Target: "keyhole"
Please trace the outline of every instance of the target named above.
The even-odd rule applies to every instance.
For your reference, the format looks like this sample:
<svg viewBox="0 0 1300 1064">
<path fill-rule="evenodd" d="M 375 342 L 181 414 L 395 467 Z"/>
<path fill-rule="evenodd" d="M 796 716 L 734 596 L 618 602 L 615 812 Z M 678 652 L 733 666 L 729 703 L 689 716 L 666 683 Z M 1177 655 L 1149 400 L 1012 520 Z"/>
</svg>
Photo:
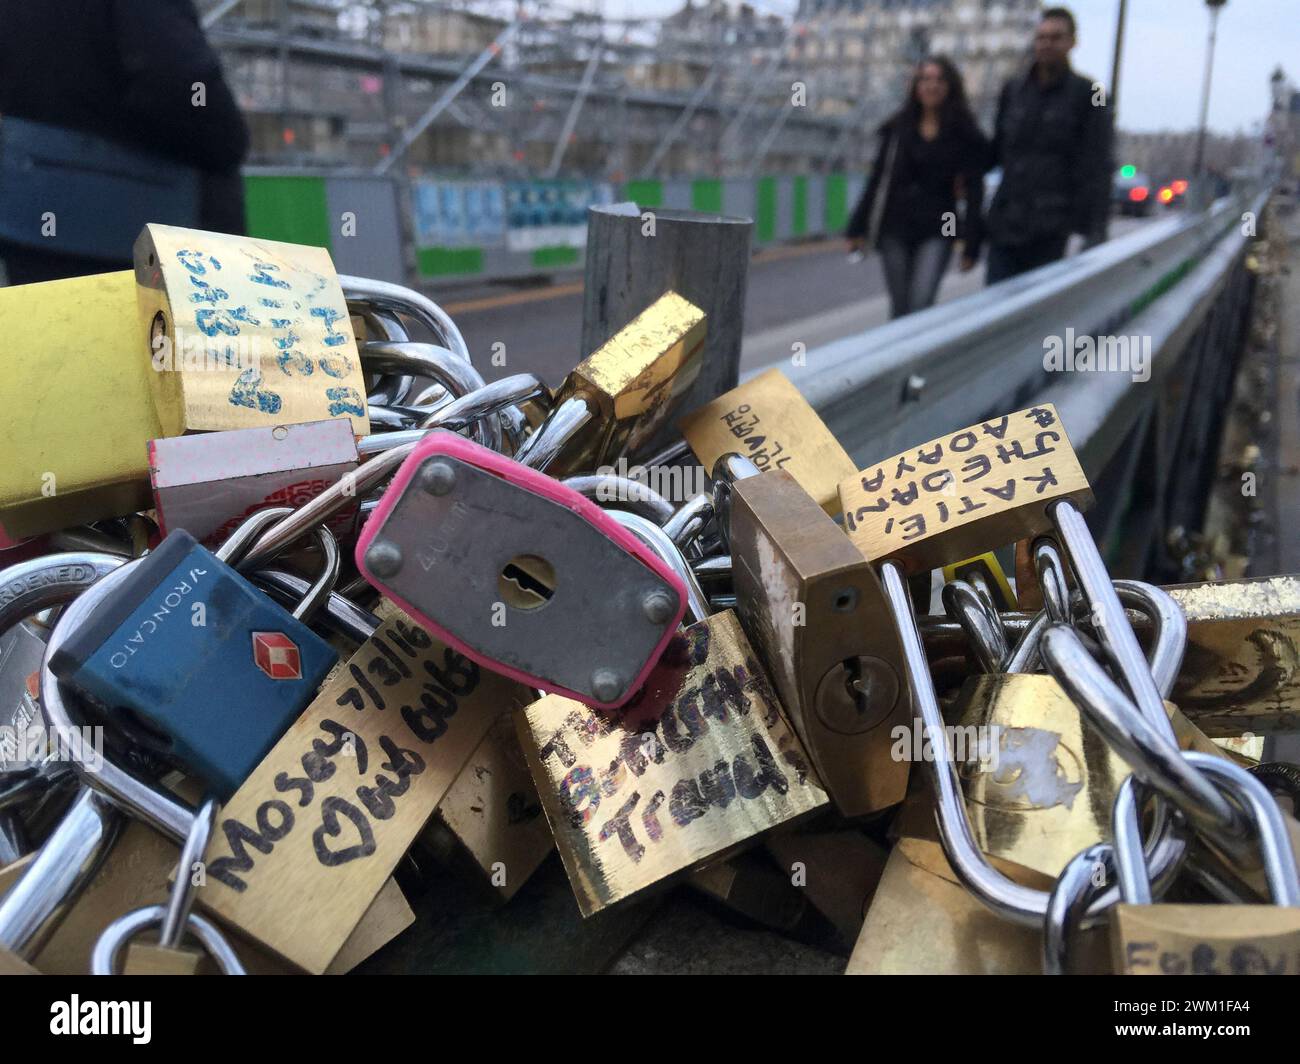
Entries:
<svg viewBox="0 0 1300 1064">
<path fill-rule="evenodd" d="M 531 610 L 541 608 L 550 600 L 554 593 L 557 581 L 554 569 L 545 559 L 534 555 L 518 555 L 510 560 L 504 567 L 498 577 L 498 587 L 503 601 L 518 610 Z"/>
</svg>

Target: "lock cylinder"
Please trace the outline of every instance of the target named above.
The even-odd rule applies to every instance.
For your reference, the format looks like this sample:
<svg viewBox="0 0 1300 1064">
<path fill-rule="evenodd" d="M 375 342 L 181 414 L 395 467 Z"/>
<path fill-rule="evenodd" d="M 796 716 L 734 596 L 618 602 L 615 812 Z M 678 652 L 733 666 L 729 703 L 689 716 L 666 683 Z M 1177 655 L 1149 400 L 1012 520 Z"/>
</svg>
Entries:
<svg viewBox="0 0 1300 1064">
<path fill-rule="evenodd" d="M 155 551 L 133 565 L 119 589 L 51 655 L 49 666 L 56 676 L 106 708 L 125 725 L 135 740 L 162 753 L 199 776 L 222 801 L 228 799 L 308 704 L 338 656 L 330 646 L 182 530 L 173 531 Z"/>
</svg>

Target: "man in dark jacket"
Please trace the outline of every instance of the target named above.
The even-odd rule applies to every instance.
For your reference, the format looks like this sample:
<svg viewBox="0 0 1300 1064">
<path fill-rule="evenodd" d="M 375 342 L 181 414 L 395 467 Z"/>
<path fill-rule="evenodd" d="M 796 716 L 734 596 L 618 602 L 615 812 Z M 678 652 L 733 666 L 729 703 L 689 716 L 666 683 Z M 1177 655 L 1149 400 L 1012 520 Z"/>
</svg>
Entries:
<svg viewBox="0 0 1300 1064">
<path fill-rule="evenodd" d="M 249 133 L 217 59 L 205 38 L 191 0 L 0 0 L 0 123 L 11 117 L 96 135 L 114 143 L 144 149 L 198 171 L 198 212 L 191 224 L 204 229 L 242 233 L 244 224 L 242 184 L 237 171 L 249 148 Z M 57 234 L 35 247 L 0 241 L 0 254 L 11 284 L 27 283 L 130 267 L 130 246 L 114 258 L 92 258 L 60 249 Z M 122 207 L 105 201 L 101 210 L 111 212 Z M 139 227 L 156 218 L 139 217 Z"/>
<path fill-rule="evenodd" d="M 995 164 L 1002 167 L 1002 180 L 988 213 L 989 253 L 985 280 L 990 284 L 1063 258 L 1070 233 L 1083 234 L 1086 247 L 1104 241 L 1109 208 L 1111 139 L 1110 115 L 1101 88 L 1071 69 L 1068 56 L 1076 41 L 1074 17 L 1064 7 L 1044 10 L 1034 37 L 1034 62 L 1027 74 L 1012 79 L 1004 86 L 999 99 L 993 146 Z"/>
</svg>

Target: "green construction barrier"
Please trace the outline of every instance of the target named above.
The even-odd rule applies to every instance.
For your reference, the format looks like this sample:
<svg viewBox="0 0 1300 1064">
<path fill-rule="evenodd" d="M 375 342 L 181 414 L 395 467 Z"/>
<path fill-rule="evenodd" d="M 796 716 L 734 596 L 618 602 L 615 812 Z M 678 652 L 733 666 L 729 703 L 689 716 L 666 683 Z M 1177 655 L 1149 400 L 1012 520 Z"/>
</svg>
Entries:
<svg viewBox="0 0 1300 1064">
<path fill-rule="evenodd" d="M 824 230 L 832 234 L 842 232 L 847 226 L 849 218 L 848 195 L 848 183 L 847 176 L 842 174 L 827 175 L 825 182 L 824 213 Z"/>
<path fill-rule="evenodd" d="M 483 272 L 484 256 L 482 248 L 440 248 L 423 248 L 417 250 L 417 266 L 422 276 L 463 275 Z"/>
<path fill-rule="evenodd" d="M 796 236 L 802 236 L 806 234 L 808 229 L 807 214 L 808 184 L 808 177 L 800 175 L 793 179 L 792 226 L 792 233 Z"/>
<path fill-rule="evenodd" d="M 771 242 L 776 237 L 778 187 L 776 177 L 765 177 L 758 180 L 757 185 L 755 216 L 755 230 L 758 243 Z"/>
<path fill-rule="evenodd" d="M 656 180 L 636 180 L 625 183 L 623 187 L 623 199 L 632 201 L 640 207 L 657 207 L 663 204 L 663 182 Z"/>
<path fill-rule="evenodd" d="M 717 179 L 700 179 L 692 181 L 691 194 L 692 210 L 718 214 L 723 213 L 723 188 L 722 181 Z"/>
<path fill-rule="evenodd" d="M 532 266 L 539 268 L 553 268 L 563 266 L 577 265 L 580 260 L 579 248 L 566 245 L 559 245 L 535 249 L 532 253 Z"/>
<path fill-rule="evenodd" d="M 320 177 L 247 175 L 244 179 L 246 220 L 249 235 L 266 239 L 330 248 L 330 230 L 324 179 Z"/>
</svg>

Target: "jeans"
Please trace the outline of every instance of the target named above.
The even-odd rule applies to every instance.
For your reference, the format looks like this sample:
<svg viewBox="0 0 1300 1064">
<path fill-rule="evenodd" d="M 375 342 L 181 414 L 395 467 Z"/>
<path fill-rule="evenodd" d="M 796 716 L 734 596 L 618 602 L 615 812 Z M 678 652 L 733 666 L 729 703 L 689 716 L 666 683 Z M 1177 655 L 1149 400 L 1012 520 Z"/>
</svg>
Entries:
<svg viewBox="0 0 1300 1064">
<path fill-rule="evenodd" d="M 1056 261 L 1064 257 L 1069 234 L 1061 234 L 1022 244 L 1011 245 L 992 243 L 989 248 L 985 281 L 988 286 Z"/>
<path fill-rule="evenodd" d="M 891 305 L 891 319 L 932 306 L 939 284 L 946 270 L 953 251 L 953 241 L 940 237 L 928 239 L 918 244 L 910 244 L 898 238 L 886 236 L 881 239 L 879 248 Z"/>
</svg>

